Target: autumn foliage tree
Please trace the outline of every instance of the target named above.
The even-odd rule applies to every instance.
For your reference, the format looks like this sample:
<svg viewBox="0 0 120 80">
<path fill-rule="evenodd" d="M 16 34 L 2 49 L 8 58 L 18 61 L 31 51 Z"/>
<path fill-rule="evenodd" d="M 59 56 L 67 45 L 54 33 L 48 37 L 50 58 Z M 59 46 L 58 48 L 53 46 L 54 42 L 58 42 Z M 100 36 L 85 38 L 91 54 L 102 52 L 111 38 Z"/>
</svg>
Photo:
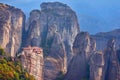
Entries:
<svg viewBox="0 0 120 80">
<path fill-rule="evenodd" d="M 0 48 L 0 57 L 1 55 L 0 60 L 0 80 L 35 80 L 33 76 L 28 73 L 27 71 L 22 69 L 22 65 L 20 61 L 21 60 L 13 61 L 11 60 L 10 57 L 7 56 L 7 57 L 3 54 L 5 54 L 4 49 Z"/>
</svg>

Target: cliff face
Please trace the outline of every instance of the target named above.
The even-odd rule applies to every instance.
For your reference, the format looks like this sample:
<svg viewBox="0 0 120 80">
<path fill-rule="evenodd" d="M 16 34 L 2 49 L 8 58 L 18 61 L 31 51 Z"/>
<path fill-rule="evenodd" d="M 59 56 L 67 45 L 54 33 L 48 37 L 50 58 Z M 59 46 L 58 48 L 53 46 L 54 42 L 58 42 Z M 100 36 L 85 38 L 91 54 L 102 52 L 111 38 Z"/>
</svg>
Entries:
<svg viewBox="0 0 120 80">
<path fill-rule="evenodd" d="M 89 66 L 90 64 L 90 75 L 89 73 L 90 77 L 89 80 L 104 80 L 102 79 L 103 75 L 103 71 L 104 63 L 103 52 L 97 51 L 91 56 Z"/>
<path fill-rule="evenodd" d="M 59 72 L 61 72 L 65 73 L 66 71 L 67 65 L 69 62 L 73 54 L 72 48 L 75 37 L 79 32 L 79 27 L 76 14 L 75 13 L 70 7 L 65 4 L 63 4 L 58 2 L 54 2 L 52 3 L 42 3 L 41 6 L 41 10 L 33 10 L 30 14 L 30 16 L 26 27 L 24 27 L 23 38 L 23 46 L 29 46 L 27 45 L 36 46 L 40 46 L 43 48 L 45 56 L 47 56 L 45 59 L 45 79 L 48 80 L 48 79 L 51 80 L 55 79 Z"/>
<path fill-rule="evenodd" d="M 73 49 L 74 55 L 68 66 L 67 74 L 65 76 L 65 80 L 76 80 L 76 79 L 80 80 L 84 79 L 88 79 L 89 73 L 89 64 L 88 64 L 90 57 L 94 52 L 96 47 L 95 41 L 90 37 L 88 33 L 84 32 L 79 33 L 76 37 L 73 45 Z"/>
<path fill-rule="evenodd" d="M 103 70 L 103 80 L 119 80 L 120 79 L 119 74 L 120 76 L 120 65 L 119 58 L 120 60 L 119 55 L 120 54 L 119 50 L 116 50 L 115 45 L 115 39 L 112 39 L 108 41 L 106 51 L 105 49 L 104 58 L 105 62 Z"/>
<path fill-rule="evenodd" d="M 11 56 L 14 57 L 16 53 L 19 49 L 21 45 L 22 39 L 22 28 L 24 24 L 25 20 L 25 18 L 24 14 L 21 10 L 5 4 L 0 3 L 0 43 L 1 47 L 5 49 L 6 52 L 11 53 Z"/>
<path fill-rule="evenodd" d="M 35 80 L 55 80 L 65 74 L 64 79 L 65 80 L 81 80 L 85 79 L 94 80 L 120 80 L 120 51 L 119 47 L 120 43 L 120 29 L 117 29 L 110 32 L 103 33 L 99 33 L 95 35 L 90 36 L 87 32 L 81 32 L 80 34 L 77 18 L 75 13 L 70 7 L 65 4 L 64 4 L 57 2 L 54 2 L 50 3 L 45 3 L 41 4 L 41 10 L 33 10 L 30 14 L 29 20 L 27 22 L 26 26 L 24 26 L 25 21 L 25 17 L 23 12 L 21 10 L 5 4 L 0 4 L 0 46 L 5 49 L 6 52 L 10 53 L 13 58 L 19 50 L 21 46 L 24 47 L 22 52 L 21 57 L 23 68 L 25 69 L 37 79 Z M 33 46 L 38 46 L 36 47 L 25 47 L 30 45 Z M 103 52 L 99 51 L 95 51 L 97 47 L 97 50 L 102 50 Z M 42 47 L 43 51 L 42 50 L 42 49 L 37 47 Z M 44 59 L 43 56 L 43 52 L 44 50 Z M 115 41 L 114 39 L 110 38 L 115 38 Z"/>
<path fill-rule="evenodd" d="M 53 43 L 53 37 L 54 37 L 56 32 L 60 35 L 61 39 L 61 40 L 65 46 L 65 49 L 69 57 L 72 55 L 72 50 L 73 42 L 75 38 L 75 37 L 79 31 L 79 27 L 76 15 L 74 11 L 69 7 L 65 4 L 63 4 L 58 2 L 55 2 L 51 3 L 42 3 L 41 6 L 41 10 L 33 10 L 30 14 L 29 20 L 25 29 L 26 29 L 24 33 L 27 33 L 27 39 L 25 41 L 27 42 L 24 44 L 28 45 L 41 46 L 45 48 L 47 47 L 48 49 L 48 51 Z"/>
<path fill-rule="evenodd" d="M 103 52 L 97 52 L 91 56 L 90 61 L 90 80 L 118 80 L 120 79 L 119 74 L 120 76 L 120 59 L 119 55 L 120 53 L 120 49 L 116 49 L 115 41 L 116 43 L 115 39 L 111 39 L 107 42 L 107 46 Z"/>
<path fill-rule="evenodd" d="M 23 69 L 27 70 L 30 74 L 34 76 L 36 80 L 44 80 L 43 75 L 44 71 L 43 73 L 43 64 L 44 66 L 43 57 L 43 50 L 41 48 L 35 47 L 26 47 L 24 48 L 23 49 L 23 50 L 21 54 L 21 58 L 22 64 Z"/>
<path fill-rule="evenodd" d="M 46 58 L 45 59 L 45 67 L 44 65 L 45 69 L 44 68 L 45 72 L 44 77 L 45 79 L 43 80 L 52 80 L 56 79 L 57 75 L 58 77 L 60 73 L 64 73 L 62 74 L 66 73 L 67 67 L 67 58 L 64 44 L 62 43 L 60 35 L 56 33 L 54 37 L 52 46 L 51 47 L 49 56 Z"/>
<path fill-rule="evenodd" d="M 96 50 L 95 40 L 92 40 L 94 39 L 90 37 L 88 33 L 80 32 L 82 33 L 79 33 L 76 37 L 73 45 L 73 49 L 74 55 L 68 66 L 67 72 L 64 78 L 64 80 L 74 80 L 78 79 L 80 80 L 84 79 L 95 80 L 118 80 L 120 79 L 119 74 L 120 76 L 120 58 L 119 53 L 120 55 L 120 49 L 117 49 L 115 43 L 116 45 L 115 41 L 116 43 L 115 39 L 111 39 L 107 42 L 107 46 L 103 52 L 97 51 Z"/>
</svg>

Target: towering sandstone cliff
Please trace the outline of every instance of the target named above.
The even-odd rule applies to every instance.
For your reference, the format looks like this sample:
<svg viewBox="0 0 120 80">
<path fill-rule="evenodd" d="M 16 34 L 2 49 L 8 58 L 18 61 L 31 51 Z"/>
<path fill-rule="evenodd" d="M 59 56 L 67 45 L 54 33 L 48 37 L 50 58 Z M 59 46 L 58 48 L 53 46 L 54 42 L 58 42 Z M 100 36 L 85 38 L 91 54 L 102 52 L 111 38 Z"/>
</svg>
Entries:
<svg viewBox="0 0 120 80">
<path fill-rule="evenodd" d="M 120 34 L 120 29 L 117 29 L 110 32 L 104 33 L 99 33 L 93 36 L 91 36 L 86 32 L 81 32 L 80 34 L 77 18 L 75 13 L 70 7 L 65 4 L 64 4 L 57 2 L 52 2 L 48 3 L 42 3 L 41 6 L 41 10 L 35 10 L 31 11 L 29 19 L 27 22 L 26 26 L 24 26 L 25 20 L 25 18 L 24 14 L 21 10 L 5 4 L 0 3 L 0 46 L 4 48 L 6 52 L 10 53 L 13 58 L 19 50 L 21 46 L 24 47 L 21 56 L 22 63 L 23 65 L 22 67 L 35 77 L 36 80 L 55 80 L 59 78 L 56 78 L 64 74 L 65 74 L 64 79 L 65 80 L 80 80 L 84 79 L 95 80 L 120 80 L 120 51 L 119 46 Z M 42 50 L 42 49 L 37 47 L 43 47 L 43 52 Z M 97 50 L 103 50 L 101 51 L 95 51 L 97 47 Z M 26 46 L 30 45 L 33 47 L 28 47 Z M 43 59 L 43 54 L 44 52 L 44 57 Z M 111 39 L 111 38 L 115 38 L 116 39 Z"/>
<path fill-rule="evenodd" d="M 103 75 L 103 80 L 120 80 L 120 55 L 119 57 L 120 53 L 120 50 L 118 49 L 117 51 L 115 47 L 116 47 L 115 43 L 115 39 L 110 39 L 107 44 L 107 47 L 104 53 L 104 58 L 105 62 L 103 72 L 104 70 Z"/>
<path fill-rule="evenodd" d="M 88 64 L 91 54 L 92 56 L 95 50 L 96 46 L 96 45 L 95 41 L 90 37 L 88 33 L 84 32 L 79 33 L 76 37 L 73 45 L 73 49 L 74 55 L 69 65 L 68 66 L 67 74 L 65 76 L 65 80 L 74 80 L 78 79 L 76 80 L 81 80 L 88 79 L 89 77 L 89 64 Z"/>
<path fill-rule="evenodd" d="M 75 13 L 70 7 L 65 4 L 64 4 L 57 2 L 52 2 L 48 3 L 42 3 L 41 6 L 41 10 L 33 10 L 30 14 L 29 20 L 28 21 L 26 25 L 28 26 L 24 27 L 23 38 L 23 46 L 27 46 L 29 45 L 34 46 L 38 46 L 42 47 L 44 51 L 44 55 L 48 57 L 45 58 L 45 79 L 48 80 L 48 79 L 51 80 L 55 79 L 57 75 L 61 72 L 65 73 L 66 71 L 67 65 L 69 62 L 73 54 L 72 48 L 73 44 L 73 42 L 76 36 L 79 32 L 79 27 L 76 14 Z"/>
<path fill-rule="evenodd" d="M 66 61 L 67 63 L 67 58 L 65 50 L 65 47 L 61 40 L 59 33 L 58 35 L 57 33 L 54 37 L 52 47 L 51 45 L 50 54 L 46 59 L 45 57 L 45 76 L 44 74 L 45 78 L 44 80 L 53 80 L 58 76 L 59 76 L 60 73 L 64 73 L 62 74 L 66 73 L 67 65 Z"/>
<path fill-rule="evenodd" d="M 29 20 L 27 24 L 28 26 L 25 27 L 24 33 L 28 34 L 26 35 L 22 35 L 24 36 L 22 37 L 27 36 L 27 39 L 25 41 L 26 43 L 24 44 L 29 45 L 39 46 L 50 49 L 52 44 L 53 44 L 53 39 L 55 35 L 55 33 L 59 34 L 61 38 L 62 43 L 65 45 L 65 50 L 70 58 L 71 54 L 72 56 L 72 50 L 73 42 L 75 38 L 75 37 L 79 31 L 79 27 L 76 14 L 75 13 L 70 7 L 65 4 L 63 4 L 58 2 L 55 2 L 51 3 L 42 3 L 41 6 L 41 10 L 33 10 L 30 14 Z"/>
<path fill-rule="evenodd" d="M 104 63 L 103 52 L 98 51 L 94 51 L 96 52 L 90 57 L 90 63 L 89 61 L 90 68 L 89 69 L 90 71 L 89 74 L 90 72 L 89 76 L 89 80 L 104 80 L 102 79 L 103 75 L 103 71 Z"/>
<path fill-rule="evenodd" d="M 22 28 L 24 24 L 25 18 L 24 13 L 19 9 L 12 7 L 14 6 L 8 6 L 10 5 L 0 3 L 0 46 L 5 49 L 6 52 L 11 53 L 11 56 L 14 57 L 16 53 L 19 49 L 21 45 L 22 39 Z"/>
<path fill-rule="evenodd" d="M 0 37 L 0 45 L 9 53 L 11 53 L 11 56 L 14 57 L 19 50 L 21 46 L 23 47 L 27 47 L 28 45 L 42 47 L 44 51 L 45 57 L 44 61 L 45 63 L 45 79 L 48 80 L 48 79 L 51 80 L 55 79 L 58 74 L 62 72 L 62 73 L 66 73 L 67 67 L 67 65 L 72 57 L 73 53 L 72 46 L 73 46 L 73 42 L 76 36 L 80 31 L 79 32 L 79 27 L 76 14 L 75 13 L 70 7 L 65 4 L 64 4 L 57 2 L 54 2 L 50 3 L 45 3 L 41 4 L 41 10 L 33 10 L 30 14 L 29 20 L 28 21 L 26 25 L 28 26 L 26 26 L 24 25 L 25 21 L 25 17 L 23 12 L 21 10 L 5 4 L 0 4 Z M 30 65 L 33 63 L 27 63 L 27 62 L 28 54 L 25 53 L 25 51 L 22 52 L 26 54 L 23 54 L 24 58 L 25 61 L 23 61 L 24 68 L 25 68 L 26 65 Z M 30 57 L 29 58 L 30 60 L 34 59 L 32 57 L 33 57 L 37 58 L 38 57 L 32 54 L 31 54 L 29 54 L 34 56 Z M 35 76 L 34 72 L 29 72 Z M 24 62 L 25 62 L 27 64 L 24 64 Z M 39 62 L 37 59 L 36 60 Z M 27 68 L 30 69 L 32 68 Z"/>
<path fill-rule="evenodd" d="M 109 41 L 108 39 L 107 46 L 103 52 L 98 52 L 92 55 L 92 57 L 90 59 L 90 80 L 120 80 L 120 49 L 117 49 L 115 43 L 116 45 L 116 40 L 114 39 L 110 39 Z"/>
</svg>

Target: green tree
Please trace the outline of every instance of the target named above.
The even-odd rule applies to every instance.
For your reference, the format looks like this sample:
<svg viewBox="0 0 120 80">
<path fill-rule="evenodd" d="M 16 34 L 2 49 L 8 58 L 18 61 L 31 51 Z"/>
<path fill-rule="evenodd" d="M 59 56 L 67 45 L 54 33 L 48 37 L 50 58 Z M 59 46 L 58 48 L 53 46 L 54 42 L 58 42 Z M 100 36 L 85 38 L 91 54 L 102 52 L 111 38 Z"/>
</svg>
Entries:
<svg viewBox="0 0 120 80">
<path fill-rule="evenodd" d="M 4 55 L 5 52 L 3 51 L 5 50 L 0 47 L 0 55 Z"/>
<path fill-rule="evenodd" d="M 7 56 L 7 53 L 4 52 L 4 49 L 0 48 L 0 53 L 3 58 L 0 59 L 0 80 L 35 80 L 34 76 L 30 75 L 27 71 L 24 70 L 23 72 L 22 65 L 19 59 L 16 60 L 18 61 L 12 61 L 10 57 Z"/>
</svg>

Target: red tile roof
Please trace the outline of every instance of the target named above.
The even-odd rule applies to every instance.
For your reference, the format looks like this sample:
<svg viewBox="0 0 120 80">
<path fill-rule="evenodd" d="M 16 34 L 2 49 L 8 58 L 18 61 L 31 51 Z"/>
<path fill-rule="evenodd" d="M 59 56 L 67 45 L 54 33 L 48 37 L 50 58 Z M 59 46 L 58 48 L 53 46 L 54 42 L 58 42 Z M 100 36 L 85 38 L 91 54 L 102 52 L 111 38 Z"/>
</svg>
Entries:
<svg viewBox="0 0 120 80">
<path fill-rule="evenodd" d="M 34 47 L 28 46 L 29 47 L 24 47 L 23 50 L 33 50 L 33 52 L 38 53 L 44 52 L 43 51 L 43 49 L 38 47 Z"/>
</svg>

